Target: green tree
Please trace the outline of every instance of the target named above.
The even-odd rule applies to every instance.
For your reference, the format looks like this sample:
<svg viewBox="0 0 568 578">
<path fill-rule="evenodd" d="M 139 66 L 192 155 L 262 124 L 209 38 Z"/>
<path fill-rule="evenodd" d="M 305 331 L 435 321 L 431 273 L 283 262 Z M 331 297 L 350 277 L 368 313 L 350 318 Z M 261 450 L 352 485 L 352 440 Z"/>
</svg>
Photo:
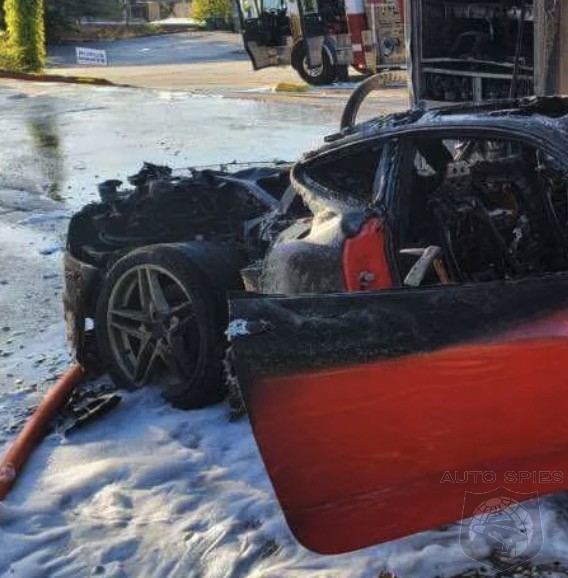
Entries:
<svg viewBox="0 0 568 578">
<path fill-rule="evenodd" d="M 5 17 L 7 36 L 7 48 L 12 51 L 18 65 L 18 69 L 26 71 L 39 71 L 44 67 L 46 57 L 45 42 L 44 11 L 44 0 L 4 0 Z"/>
<path fill-rule="evenodd" d="M 230 0 L 193 0 L 192 9 L 192 16 L 197 20 L 206 20 L 210 18 L 222 18 L 226 20 L 230 20 L 232 15 L 232 9 Z"/>
<path fill-rule="evenodd" d="M 94 18 L 99 17 L 101 18 L 114 17 L 118 14 L 119 6 L 123 3 L 121 0 L 90 0 L 87 2 L 84 0 L 46 0 L 46 11 L 53 16 L 59 18 L 63 21 L 71 22 L 75 22 L 82 18 Z"/>
<path fill-rule="evenodd" d="M 76 0 L 46 0 L 46 29 L 48 42 L 57 41 L 61 34 L 67 29 L 77 24 L 81 18 L 99 18 L 104 19 L 108 18 L 113 19 L 119 16 L 122 10 L 123 0 Z"/>
</svg>

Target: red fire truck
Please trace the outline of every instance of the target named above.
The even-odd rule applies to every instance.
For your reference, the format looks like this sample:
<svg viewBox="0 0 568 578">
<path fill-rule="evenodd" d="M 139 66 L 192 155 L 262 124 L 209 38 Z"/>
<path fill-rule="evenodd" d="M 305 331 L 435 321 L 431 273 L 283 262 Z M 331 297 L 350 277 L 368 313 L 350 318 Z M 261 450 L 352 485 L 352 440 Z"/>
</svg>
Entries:
<svg viewBox="0 0 568 578">
<path fill-rule="evenodd" d="M 329 84 L 335 80 L 345 79 L 350 65 L 360 72 L 376 73 L 381 70 L 403 68 L 406 63 L 404 35 L 404 0 L 235 0 L 245 47 L 255 70 L 273 66 L 292 65 L 305 81 L 313 85 Z"/>
</svg>

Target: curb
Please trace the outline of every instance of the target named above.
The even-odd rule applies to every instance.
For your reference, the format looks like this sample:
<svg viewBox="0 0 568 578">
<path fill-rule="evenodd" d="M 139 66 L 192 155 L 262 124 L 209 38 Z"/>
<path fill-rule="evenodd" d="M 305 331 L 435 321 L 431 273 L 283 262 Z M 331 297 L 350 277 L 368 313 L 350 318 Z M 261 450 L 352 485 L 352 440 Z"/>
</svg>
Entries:
<svg viewBox="0 0 568 578">
<path fill-rule="evenodd" d="M 97 86 L 130 87 L 130 85 L 122 84 L 118 84 L 103 78 L 99 78 L 80 76 L 70 76 L 50 74 L 39 74 L 15 72 L 0 70 L 0 79 L 4 79 L 39 82 L 55 82 L 71 84 L 79 84 Z"/>
</svg>

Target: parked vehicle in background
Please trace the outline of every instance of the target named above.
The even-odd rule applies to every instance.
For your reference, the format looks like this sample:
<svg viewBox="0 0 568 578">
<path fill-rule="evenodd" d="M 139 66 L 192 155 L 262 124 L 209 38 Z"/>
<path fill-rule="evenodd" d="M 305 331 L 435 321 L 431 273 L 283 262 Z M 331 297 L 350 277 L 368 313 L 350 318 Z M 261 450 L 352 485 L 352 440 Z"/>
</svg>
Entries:
<svg viewBox="0 0 568 578">
<path fill-rule="evenodd" d="M 240 19 L 244 45 L 256 70 L 277 65 L 292 65 L 308 83 L 318 85 L 330 83 L 345 74 L 349 65 L 361 72 L 376 72 L 396 68 L 409 67 L 414 101 L 444 102 L 481 101 L 490 99 L 565 93 L 568 89 L 568 9 L 556 0 L 511 0 L 507 2 L 455 0 L 288 0 L 235 0 Z"/>
<path fill-rule="evenodd" d="M 363 73 L 375 73 L 382 70 L 399 69 L 405 66 L 404 17 L 403 0 L 236 0 L 244 43 L 255 70 L 273 66 L 292 65 L 305 81 L 313 85 L 329 84 L 337 79 L 346 79 L 349 65 Z"/>
</svg>

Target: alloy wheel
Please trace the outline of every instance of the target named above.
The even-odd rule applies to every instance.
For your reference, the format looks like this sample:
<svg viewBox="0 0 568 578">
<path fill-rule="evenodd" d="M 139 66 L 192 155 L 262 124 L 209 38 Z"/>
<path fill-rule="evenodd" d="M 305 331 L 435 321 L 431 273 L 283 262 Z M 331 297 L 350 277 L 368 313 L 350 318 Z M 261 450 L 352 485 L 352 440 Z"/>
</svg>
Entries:
<svg viewBox="0 0 568 578">
<path fill-rule="evenodd" d="M 190 381 L 198 370 L 204 346 L 202 331 L 195 313 L 191 296 L 179 280 L 169 271 L 157 265 L 146 264 L 132 267 L 121 276 L 114 286 L 109 298 L 107 312 L 107 326 L 110 348 L 116 362 L 131 382 L 140 385 L 145 384 L 154 378 L 173 379 L 178 382 Z"/>
</svg>

